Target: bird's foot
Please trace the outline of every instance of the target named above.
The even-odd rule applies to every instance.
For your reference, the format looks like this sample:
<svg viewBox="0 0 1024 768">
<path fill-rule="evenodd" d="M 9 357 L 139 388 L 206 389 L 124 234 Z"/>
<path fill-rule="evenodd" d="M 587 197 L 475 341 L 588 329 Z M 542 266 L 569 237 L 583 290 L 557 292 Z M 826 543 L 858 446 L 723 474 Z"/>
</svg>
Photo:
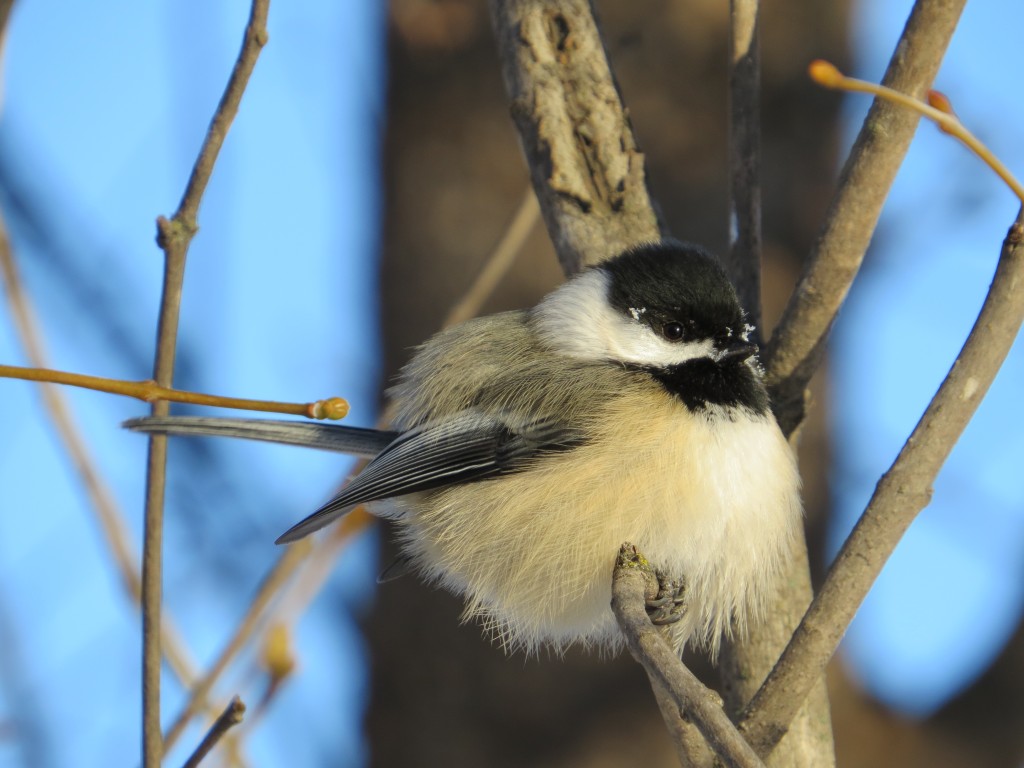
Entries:
<svg viewBox="0 0 1024 768">
<path fill-rule="evenodd" d="M 652 623 L 657 626 L 663 626 L 676 623 L 685 615 L 687 607 L 686 602 L 686 580 L 671 578 L 659 571 L 655 573 L 658 581 L 658 591 L 656 596 L 645 601 L 647 612 Z"/>
</svg>

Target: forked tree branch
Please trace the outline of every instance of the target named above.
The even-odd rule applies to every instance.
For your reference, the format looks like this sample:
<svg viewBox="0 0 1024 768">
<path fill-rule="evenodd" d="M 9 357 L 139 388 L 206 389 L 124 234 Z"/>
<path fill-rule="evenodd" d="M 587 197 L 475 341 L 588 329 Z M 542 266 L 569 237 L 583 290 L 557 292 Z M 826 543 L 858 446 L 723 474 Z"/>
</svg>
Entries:
<svg viewBox="0 0 1024 768">
<path fill-rule="evenodd" d="M 178 208 L 172 219 L 158 217 L 158 243 L 164 252 L 164 274 L 159 315 L 153 378 L 159 386 L 172 387 L 181 294 L 188 247 L 198 228 L 197 212 L 228 130 L 237 112 L 243 94 L 260 52 L 267 39 L 266 25 L 269 0 L 253 0 L 241 49 L 224 93 L 217 107 Z M 162 541 L 167 449 L 167 436 L 154 434 L 150 436 L 147 464 L 142 580 L 142 634 L 143 768 L 159 768 L 163 755 L 160 710 L 160 674 L 161 670 L 160 623 L 162 596 Z M 157 401 L 152 408 L 152 416 L 166 416 L 169 411 L 167 402 Z"/>
<path fill-rule="evenodd" d="M 996 271 L 984 305 L 959 356 L 890 469 L 879 481 L 872 499 L 836 559 L 822 587 L 775 668 L 741 717 L 741 730 L 762 754 L 782 737 L 791 718 L 835 650 L 858 607 L 911 522 L 930 501 L 933 481 L 992 383 L 1024 321 L 1024 207 L 1004 240 Z"/>
<path fill-rule="evenodd" d="M 881 207 L 917 124 L 916 115 L 900 115 L 903 110 L 875 100 L 845 166 L 825 224 L 802 279 L 768 345 L 765 360 L 775 413 L 785 433 L 791 434 L 804 419 L 806 385 L 821 359 L 824 339 L 856 273 L 876 225 Z M 775 598 L 771 616 L 747 642 L 722 654 L 728 668 L 726 694 L 734 710 L 753 697 L 787 645 L 810 600 L 805 549 L 801 546 L 790 562 Z M 917 0 L 887 69 L 886 80 L 904 91 L 920 95 L 930 86 L 958 20 L 965 0 Z M 798 731 L 783 746 L 814 739 L 829 727 L 825 687 L 819 683 L 801 718 L 790 727 Z M 805 756 L 799 759 L 813 766 L 815 758 Z M 809 673 L 819 680 L 822 666 Z"/>
<path fill-rule="evenodd" d="M 823 227 L 801 279 L 769 343 L 764 360 L 775 413 L 786 435 L 792 433 L 804 419 L 806 386 L 821 360 L 825 338 L 859 268 L 878 222 L 882 207 L 918 124 L 920 116 L 876 98 L 864 122 L 845 165 Z M 967 0 L 917 0 L 895 49 L 882 82 L 886 86 L 919 97 L 931 86 Z"/>
<path fill-rule="evenodd" d="M 611 605 L 634 658 L 643 666 L 654 688 L 663 688 L 677 704 L 679 716 L 684 715 L 694 723 L 719 758 L 728 766 L 738 768 L 763 768 L 763 763 L 726 715 L 719 697 L 703 685 L 683 663 L 645 611 L 645 597 L 653 597 L 657 592 L 657 579 L 634 546 L 625 543 L 620 550 L 613 574 Z"/>
<path fill-rule="evenodd" d="M 141 605 L 141 580 L 137 564 L 137 554 L 133 550 L 124 517 L 87 446 L 84 438 L 73 418 L 67 400 L 59 388 L 43 383 L 39 386 L 43 403 L 73 465 L 80 478 L 126 592 L 135 605 Z M 35 370 L 45 369 L 47 363 L 42 337 L 27 296 L 24 292 L 3 217 L 0 215 L 0 274 L 14 324 L 28 360 Z M 162 620 L 162 652 L 172 670 L 184 686 L 189 686 L 195 678 L 195 667 L 184 643 L 167 615 Z"/>
</svg>

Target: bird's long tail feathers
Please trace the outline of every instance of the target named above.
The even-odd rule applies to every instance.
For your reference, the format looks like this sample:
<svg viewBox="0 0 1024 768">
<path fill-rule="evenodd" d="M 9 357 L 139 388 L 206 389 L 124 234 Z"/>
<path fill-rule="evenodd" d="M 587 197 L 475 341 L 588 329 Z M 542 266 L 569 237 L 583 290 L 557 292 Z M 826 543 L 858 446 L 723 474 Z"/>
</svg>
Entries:
<svg viewBox="0 0 1024 768">
<path fill-rule="evenodd" d="M 133 431 L 188 436 L 216 436 L 257 440 L 307 447 L 372 458 L 397 437 L 397 433 L 339 425 L 300 421 L 180 416 L 138 418 L 125 421 L 123 426 Z"/>
</svg>

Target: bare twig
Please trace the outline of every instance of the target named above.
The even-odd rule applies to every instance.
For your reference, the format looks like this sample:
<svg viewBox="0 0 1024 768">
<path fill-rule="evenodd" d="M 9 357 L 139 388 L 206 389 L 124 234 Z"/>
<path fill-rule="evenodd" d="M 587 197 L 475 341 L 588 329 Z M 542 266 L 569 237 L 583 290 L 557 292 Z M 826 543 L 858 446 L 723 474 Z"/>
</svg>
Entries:
<svg viewBox="0 0 1024 768">
<path fill-rule="evenodd" d="M 139 605 L 141 597 L 141 582 L 123 516 L 90 453 L 61 392 L 53 386 L 42 384 L 39 388 L 44 405 L 80 477 L 111 553 L 124 587 L 134 604 Z M 38 369 L 46 367 L 46 355 L 34 315 L 23 290 L 4 222 L 0 216 L 0 269 L 11 314 L 29 362 Z M 190 685 L 195 676 L 195 667 L 178 633 L 165 614 L 162 626 L 163 653 L 172 669 L 184 686 Z"/>
<path fill-rule="evenodd" d="M 814 81 L 823 86 L 834 89 L 872 94 L 929 118 L 945 133 L 958 139 L 974 154 L 993 170 L 1024 204 L 1024 186 L 1014 176 L 1002 161 L 970 131 L 962 123 L 954 113 L 949 99 L 939 91 L 929 90 L 927 103 L 887 87 L 855 78 L 845 77 L 832 63 L 822 60 L 814 60 L 809 67 L 809 74 Z"/>
<path fill-rule="evenodd" d="M 326 582 L 337 559 L 353 537 L 374 523 L 375 519 L 361 506 L 346 515 L 327 535 L 318 538 L 312 552 L 302 562 L 297 577 L 281 597 L 280 608 L 276 611 L 284 631 L 301 617 Z M 538 208 L 532 189 L 527 189 L 522 202 L 483 271 L 469 290 L 451 309 L 444 323 L 445 327 L 462 322 L 476 315 L 505 274 L 537 220 Z M 279 686 L 275 684 L 257 707 L 257 716 L 269 706 L 270 698 Z M 386 427 L 390 420 L 387 409 L 377 425 L 382 428 Z M 352 473 L 357 473 L 366 462 L 362 462 Z M 282 554 L 282 559 L 288 555 L 289 549 Z"/>
<path fill-rule="evenodd" d="M 822 587 L 775 668 L 744 713 L 740 727 L 755 747 L 768 750 L 785 732 L 791 716 L 804 697 L 811 683 L 819 677 L 871 585 L 913 519 L 930 501 L 934 479 L 983 398 L 1010 349 L 1024 318 L 1024 207 L 1004 240 L 995 276 L 979 316 L 957 359 L 889 471 L 882 477 L 863 515 L 841 550 Z"/>
<path fill-rule="evenodd" d="M 612 607 L 633 656 L 645 669 L 653 685 L 661 687 L 673 697 L 681 716 L 689 718 L 701 732 L 711 747 L 727 766 L 754 768 L 763 765 L 757 755 L 736 729 L 726 714 L 717 695 L 705 687 L 685 666 L 646 613 L 644 606 L 649 589 L 652 597 L 657 591 L 657 582 L 647 563 L 632 545 L 624 544 L 620 550 L 612 580 Z"/>
<path fill-rule="evenodd" d="M 133 381 L 92 376 L 48 369 L 38 366 L 28 368 L 0 364 L 0 378 L 27 380 L 46 383 L 56 383 L 130 397 L 151 403 L 159 400 L 208 406 L 303 416 L 313 419 L 340 419 L 347 415 L 350 406 L 343 398 L 335 397 L 308 403 L 294 403 L 227 397 L 174 389 L 157 385 L 153 380 Z"/>
<path fill-rule="evenodd" d="M 646 187 L 644 162 L 613 79 L 589 0 L 491 0 L 490 7 L 507 91 L 541 209 L 564 271 L 571 275 L 585 265 L 600 262 L 640 242 L 660 239 L 660 230 Z"/>
<path fill-rule="evenodd" d="M 202 760 L 231 728 L 242 722 L 246 708 L 238 696 L 236 695 L 230 701 L 226 708 L 213 724 L 196 749 L 183 765 L 183 768 L 196 768 Z"/>
<path fill-rule="evenodd" d="M 844 168 L 821 233 L 803 275 L 767 348 L 765 363 L 777 418 L 787 435 L 802 421 L 805 405 L 805 389 L 820 360 L 824 339 L 859 269 L 892 182 L 906 152 L 920 117 L 876 98 L 863 125 Z M 917 0 L 882 81 L 890 88 L 921 97 L 933 82 L 966 0 Z"/>
<path fill-rule="evenodd" d="M 486 262 L 484 268 L 464 296 L 452 307 L 443 324 L 445 328 L 459 324 L 477 315 L 485 302 L 489 298 L 514 262 L 524 243 L 536 224 L 540 212 L 536 196 L 532 188 L 527 188 L 522 201 L 513 218 L 498 244 Z"/>
<path fill-rule="evenodd" d="M 722 260 L 739 294 L 740 302 L 755 328 L 758 344 L 761 340 L 761 248 L 760 143 L 760 60 L 758 18 L 759 14 L 759 0 L 731 0 L 729 91 L 729 160 L 730 174 L 729 249 Z"/>
<path fill-rule="evenodd" d="M 327 535 L 304 542 L 303 547 L 315 541 L 313 552 L 292 564 L 291 560 L 295 555 L 295 545 L 284 550 L 274 567 L 274 572 L 298 570 L 298 576 L 282 594 L 277 614 L 285 631 L 301 617 L 326 581 L 336 560 L 354 536 L 371 525 L 375 519 L 362 507 L 358 507 L 342 519 Z M 475 314 L 493 291 L 505 270 L 499 265 L 511 261 L 536 222 L 537 213 L 536 198 L 528 189 L 523 201 L 480 277 L 471 289 L 449 313 L 446 325 L 464 321 Z M 195 687 L 193 696 L 203 685 L 206 689 L 204 697 L 230 661 L 252 636 L 257 623 L 263 618 L 273 592 L 267 582 L 254 600 L 228 647 L 208 673 L 209 681 L 205 680 Z M 168 744 L 173 742 L 191 715 L 184 711 L 167 735 Z M 257 707 L 257 716 L 269 705 L 270 698 L 279 686 L 275 685 Z M 377 426 L 385 428 L 390 420 L 385 412 Z M 274 590 L 284 583 L 285 579 L 276 579 Z M 364 462 L 355 468 L 357 473 Z"/>
<path fill-rule="evenodd" d="M 160 386 L 172 387 L 180 300 L 188 247 L 198 228 L 197 217 L 198 208 L 226 134 L 238 110 L 241 98 L 260 52 L 268 37 L 266 27 L 269 0 L 253 0 L 241 49 L 224 93 L 217 107 L 177 211 L 171 220 L 158 217 L 158 243 L 165 253 L 163 288 L 159 315 L 153 380 Z M 150 435 L 147 464 L 145 520 L 142 575 L 143 651 L 142 668 L 143 710 L 143 768 L 159 768 L 163 753 L 160 713 L 160 621 L 162 594 L 162 541 L 167 439 L 165 435 Z M 167 402 L 157 401 L 152 408 L 152 416 L 166 416 L 169 411 Z"/>
<path fill-rule="evenodd" d="M 164 737 L 165 748 L 170 749 L 194 715 L 203 707 L 212 687 L 230 662 L 245 645 L 259 626 L 269 604 L 284 584 L 291 578 L 297 567 L 309 553 L 311 545 L 307 539 L 288 546 L 261 584 L 254 598 L 234 633 L 210 667 L 191 690 L 185 706 Z"/>
</svg>

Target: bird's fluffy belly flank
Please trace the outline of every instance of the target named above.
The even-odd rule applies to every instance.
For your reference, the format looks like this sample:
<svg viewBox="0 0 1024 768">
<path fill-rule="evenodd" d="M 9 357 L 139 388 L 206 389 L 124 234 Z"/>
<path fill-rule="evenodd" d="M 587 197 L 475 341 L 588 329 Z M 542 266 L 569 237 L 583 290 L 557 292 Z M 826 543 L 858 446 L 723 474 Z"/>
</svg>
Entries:
<svg viewBox="0 0 1024 768">
<path fill-rule="evenodd" d="M 480 616 L 505 645 L 532 650 L 544 641 L 560 648 L 583 636 L 585 642 L 614 645 L 621 639 L 609 606 L 612 567 L 621 543 L 634 542 L 656 568 L 670 576 L 686 577 L 688 610 L 673 632 L 680 648 L 689 638 L 715 648 L 732 615 L 742 627 L 748 615 L 761 609 L 762 590 L 776 571 L 801 514 L 793 455 L 773 420 L 720 416 L 715 424 L 684 409 L 669 395 L 659 402 L 665 413 L 632 414 L 620 403 L 594 427 L 615 432 L 615 437 L 598 437 L 576 449 L 544 459 L 539 466 L 520 473 L 423 495 L 419 511 L 397 499 L 400 524 L 414 529 L 402 537 L 425 571 L 449 588 L 467 595 L 467 615 Z M 676 479 L 653 490 L 644 479 L 659 475 Z M 624 422 L 636 425 L 628 431 L 614 428 Z M 504 493 L 494 495 L 492 483 L 500 483 Z"/>
</svg>

